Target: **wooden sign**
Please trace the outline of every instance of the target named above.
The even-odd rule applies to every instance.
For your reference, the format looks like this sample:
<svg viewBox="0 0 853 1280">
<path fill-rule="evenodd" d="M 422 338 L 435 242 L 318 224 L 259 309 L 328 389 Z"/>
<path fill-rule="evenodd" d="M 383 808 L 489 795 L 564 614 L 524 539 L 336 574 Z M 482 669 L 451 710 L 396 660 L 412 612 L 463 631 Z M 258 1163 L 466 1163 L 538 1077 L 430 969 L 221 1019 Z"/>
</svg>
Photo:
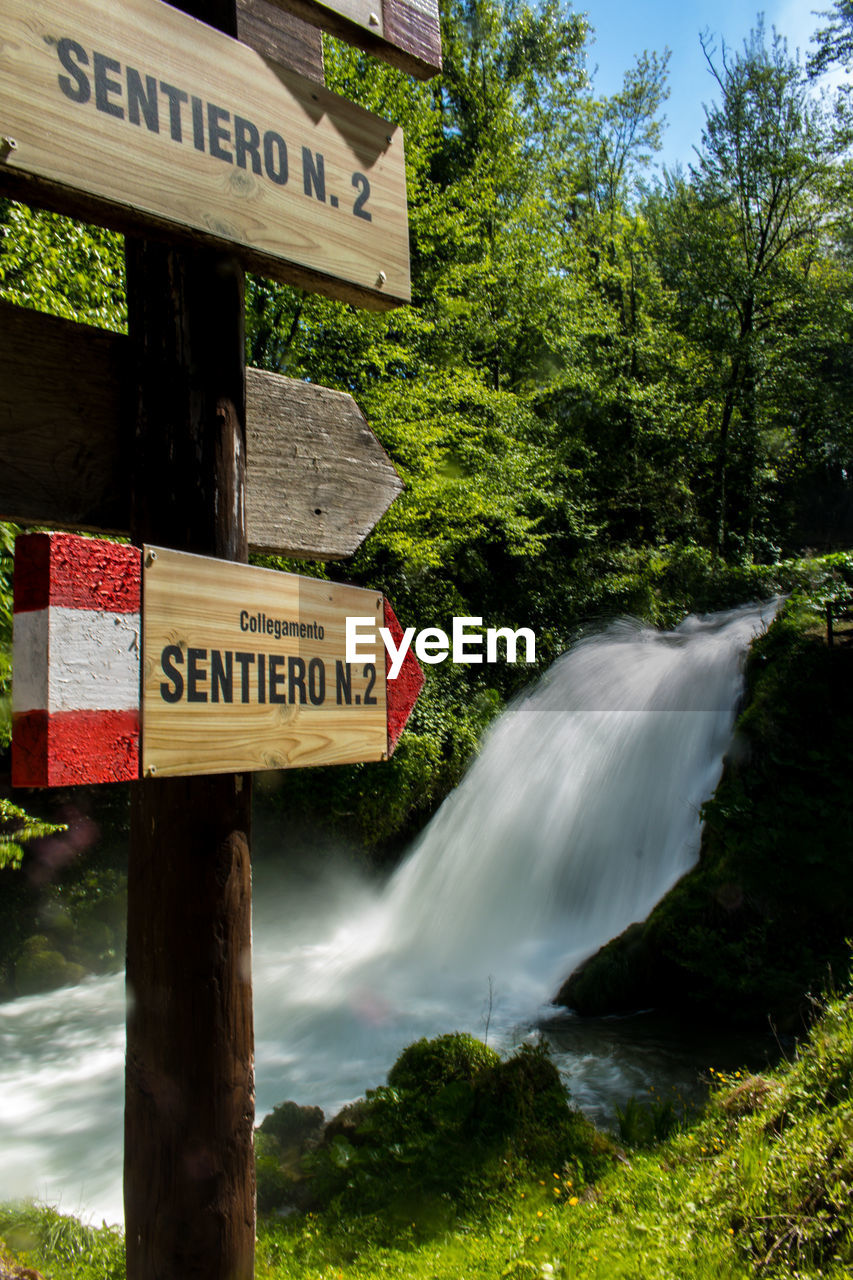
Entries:
<svg viewBox="0 0 853 1280">
<path fill-rule="evenodd" d="M 421 79 L 427 79 L 440 72 L 442 65 L 439 8 L 436 0 L 294 0 L 275 0 L 282 8 L 322 28 Z"/>
<path fill-rule="evenodd" d="M 385 308 L 410 300 L 406 188 L 402 131 L 294 73 L 270 63 L 253 50 L 159 0 L 38 0 L 5 0 L 0 13 L 0 122 L 7 142 L 0 148 L 0 190 L 125 230 L 142 228 L 231 249 L 252 270 L 365 305 Z"/>
<path fill-rule="evenodd" d="M 324 63 L 321 31 L 317 27 L 280 8 L 270 0 L 237 0 L 236 9 L 238 39 L 269 59 L 304 76 L 320 85 L 324 85 Z"/>
<path fill-rule="evenodd" d="M 384 626 L 383 596 L 375 592 L 156 548 L 144 549 L 142 706 L 144 728 L 142 768 L 143 776 L 244 771 L 385 759 L 388 751 L 385 680 L 379 678 L 375 662 L 352 667 L 344 661 L 346 616 L 369 615 Z"/>
<path fill-rule="evenodd" d="M 132 469 L 122 443 L 132 439 L 129 340 L 123 336 L 0 302 L 0 452 L 5 460 L 0 472 L 0 517 L 20 523 L 127 535 L 130 525 Z M 247 369 L 247 510 L 249 543 L 252 550 L 305 558 L 337 559 L 352 555 L 401 491 L 402 481 L 351 395 L 254 369 Z"/>
<path fill-rule="evenodd" d="M 374 591 L 158 548 L 139 548 L 65 534 L 30 534 L 17 539 L 15 562 L 13 682 L 13 786 L 54 786 L 166 776 L 236 772 L 387 759 L 393 751 L 424 681 L 411 650 L 395 680 L 387 678 L 389 661 L 346 663 L 346 616 L 373 617 L 400 641 L 402 632 L 388 601 Z"/>
</svg>

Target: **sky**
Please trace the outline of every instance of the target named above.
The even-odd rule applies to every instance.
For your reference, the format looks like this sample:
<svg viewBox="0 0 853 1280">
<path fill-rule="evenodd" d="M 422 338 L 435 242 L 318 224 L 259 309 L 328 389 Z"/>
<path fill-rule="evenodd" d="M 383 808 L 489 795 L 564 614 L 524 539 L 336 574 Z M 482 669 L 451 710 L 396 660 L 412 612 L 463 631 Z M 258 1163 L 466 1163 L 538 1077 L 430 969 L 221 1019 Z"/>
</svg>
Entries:
<svg viewBox="0 0 853 1280">
<path fill-rule="evenodd" d="M 787 38 L 789 50 L 807 54 L 813 32 L 825 22 L 816 14 L 832 7 L 829 0 L 756 0 L 755 6 L 736 0 L 648 0 L 574 0 L 575 12 L 584 12 L 595 31 L 595 41 L 590 48 L 588 64 L 590 71 L 599 66 L 593 82 L 598 92 L 608 94 L 620 89 L 624 71 L 633 65 L 635 56 L 645 49 L 662 52 L 665 46 L 671 50 L 669 73 L 670 96 L 664 108 L 668 123 L 659 160 L 671 168 L 677 161 L 686 165 L 696 156 L 692 148 L 700 143 L 704 116 L 702 103 L 714 101 L 716 87 L 705 61 L 699 41 L 700 33 L 707 30 L 733 48 L 741 48 L 759 12 L 763 12 L 768 34 L 773 26 Z"/>
</svg>

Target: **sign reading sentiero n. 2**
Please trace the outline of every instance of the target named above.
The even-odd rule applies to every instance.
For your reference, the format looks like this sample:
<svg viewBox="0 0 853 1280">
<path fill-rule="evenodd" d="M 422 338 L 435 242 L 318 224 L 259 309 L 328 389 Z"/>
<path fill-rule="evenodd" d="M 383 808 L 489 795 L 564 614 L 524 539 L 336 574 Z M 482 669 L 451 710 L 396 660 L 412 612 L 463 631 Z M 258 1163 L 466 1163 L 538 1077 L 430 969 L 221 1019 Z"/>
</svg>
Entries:
<svg viewBox="0 0 853 1280">
<path fill-rule="evenodd" d="M 142 772 L 144 776 L 250 770 L 384 759 L 388 753 L 385 667 L 371 662 L 345 662 L 346 617 L 363 611 L 383 625 L 384 596 L 374 591 L 156 548 L 146 548 L 143 554 Z"/>
<path fill-rule="evenodd" d="M 247 267 L 371 306 L 395 305 L 410 300 L 406 189 L 402 130 L 269 61 L 251 49 L 158 0 L 3 0 L 0 26 L 0 188 L 45 203 L 58 203 L 117 227 L 159 226 L 236 248 Z"/>
</svg>

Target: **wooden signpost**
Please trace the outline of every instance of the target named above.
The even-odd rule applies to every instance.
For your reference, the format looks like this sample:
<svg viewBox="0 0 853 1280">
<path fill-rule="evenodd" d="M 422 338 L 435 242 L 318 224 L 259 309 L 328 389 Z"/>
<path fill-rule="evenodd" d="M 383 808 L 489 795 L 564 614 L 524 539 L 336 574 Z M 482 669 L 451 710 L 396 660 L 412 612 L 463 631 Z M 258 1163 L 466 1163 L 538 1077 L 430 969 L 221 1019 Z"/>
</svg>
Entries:
<svg viewBox="0 0 853 1280">
<path fill-rule="evenodd" d="M 275 0 L 282 8 L 339 36 L 419 78 L 426 80 L 440 71 L 442 64 L 439 10 L 437 0 Z"/>
<path fill-rule="evenodd" d="M 292 70 L 321 85 L 324 83 L 324 63 L 321 31 L 317 27 L 281 9 L 271 0 L 237 0 L 237 32 L 239 40 L 273 61 Z"/>
<path fill-rule="evenodd" d="M 230 248 L 247 268 L 363 305 L 386 307 L 410 300 L 406 188 L 402 130 L 269 61 L 251 49 L 158 0 L 126 0 L 106 7 L 103 0 L 44 0 L 5 0 L 0 16 L 0 120 L 7 143 L 0 147 L 0 182 L 9 194 L 56 206 L 124 230 L 156 230 Z"/>
<path fill-rule="evenodd" d="M 126 241 L 129 339 L 67 329 L 43 318 L 26 333 L 26 320 L 0 309 L 0 432 L 11 448 L 0 496 L 0 515 L 94 529 L 128 529 L 135 548 L 88 541 L 88 551 L 42 536 L 41 569 L 16 576 L 16 610 L 28 657 L 15 653 L 16 685 L 28 686 L 32 753 L 46 765 L 63 726 L 95 727 L 105 747 L 104 776 L 138 776 L 140 732 L 136 677 L 143 545 L 152 615 L 143 625 L 142 779 L 132 785 L 128 888 L 125 1202 L 127 1280 L 250 1280 L 254 1272 L 254 1093 L 251 976 L 251 772 L 260 755 L 250 741 L 260 723 L 261 758 L 297 764 L 391 749 L 420 686 L 419 669 L 385 683 L 382 730 L 381 671 L 348 670 L 336 648 L 325 651 L 327 625 L 338 645 L 342 602 L 310 595 L 324 587 L 284 587 L 286 602 L 249 586 L 248 544 L 313 557 L 347 555 L 372 527 L 372 507 L 350 501 L 356 475 L 380 481 L 377 514 L 393 500 L 395 483 L 347 404 L 245 369 L 244 268 L 366 306 L 385 307 L 409 300 L 409 275 L 403 149 L 401 131 L 324 91 L 320 42 L 298 20 L 322 25 L 421 76 L 441 66 L 435 0 L 385 0 L 367 10 L 356 0 L 57 0 L 4 0 L 0 20 L 0 193 L 147 237 Z M 94 651 L 121 688 L 115 699 L 92 672 L 84 694 L 78 677 Z M 88 559 L 87 573 L 58 572 L 76 554 Z M 233 730 L 234 754 L 205 740 Z M 180 774 L 179 755 L 200 768 L 224 771 Z M 383 603 L 380 610 L 399 644 L 401 631 Z M 306 413 L 317 428 L 307 439 L 297 429 Z M 43 361 L 63 370 L 66 397 Z M 198 557 L 216 557 L 216 570 L 199 567 Z M 172 711 L 181 747 L 169 741 Z"/>
<path fill-rule="evenodd" d="M 133 405 L 134 372 L 129 338 L 0 302 L 0 452 L 6 461 L 0 472 L 0 511 L 19 524 L 128 535 L 131 524 Z M 351 395 L 252 368 L 246 370 L 246 513 L 249 550 L 297 557 L 334 560 L 352 555 L 404 487 L 396 471 Z"/>
<path fill-rule="evenodd" d="M 399 640 L 402 631 L 389 602 L 376 591 L 152 547 L 142 548 L 67 534 L 35 533 L 18 538 L 15 558 L 13 732 L 13 785 L 22 787 L 79 785 L 159 777 L 225 773 L 385 760 L 392 754 L 422 686 L 424 676 L 410 649 L 398 675 L 390 680 L 388 654 L 378 645 L 379 661 L 351 664 L 346 661 L 346 618 L 372 616 Z"/>
</svg>

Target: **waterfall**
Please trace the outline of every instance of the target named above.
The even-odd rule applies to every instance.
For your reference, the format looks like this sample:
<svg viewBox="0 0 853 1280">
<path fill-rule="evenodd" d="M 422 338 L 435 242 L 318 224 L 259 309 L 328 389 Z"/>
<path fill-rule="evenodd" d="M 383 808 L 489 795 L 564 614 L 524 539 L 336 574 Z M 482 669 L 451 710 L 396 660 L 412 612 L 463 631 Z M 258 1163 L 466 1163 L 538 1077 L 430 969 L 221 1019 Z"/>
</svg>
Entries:
<svg viewBox="0 0 853 1280">
<path fill-rule="evenodd" d="M 648 910 L 695 861 L 700 841 L 700 807 L 716 786 L 742 685 L 742 659 L 749 641 L 774 615 L 775 603 L 687 621 L 666 634 L 624 620 L 577 644 L 499 718 L 467 774 L 386 884 L 326 859 L 261 859 L 255 885 L 255 981 L 258 1114 L 287 1098 L 333 1110 L 381 1081 L 400 1049 L 414 1038 L 460 1028 L 482 1034 L 488 1021 L 491 1042 L 506 1048 L 529 1031 L 560 981 L 585 957 Z M 122 978 L 114 977 L 0 1006 L 0 1141 L 5 1157 L 0 1176 L 0 1199 L 30 1193 L 117 1220 L 121 1217 Z"/>
</svg>

